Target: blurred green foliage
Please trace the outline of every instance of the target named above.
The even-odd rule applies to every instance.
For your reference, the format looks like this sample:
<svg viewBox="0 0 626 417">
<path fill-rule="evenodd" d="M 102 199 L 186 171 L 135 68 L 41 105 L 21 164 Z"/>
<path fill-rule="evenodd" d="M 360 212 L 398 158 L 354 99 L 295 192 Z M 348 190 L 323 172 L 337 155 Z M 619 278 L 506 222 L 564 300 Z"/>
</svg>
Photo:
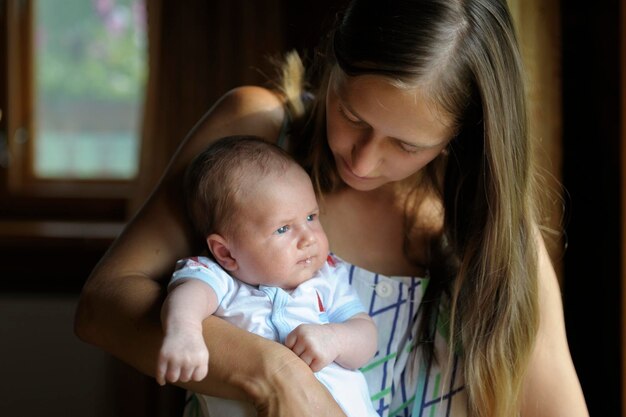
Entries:
<svg viewBox="0 0 626 417">
<path fill-rule="evenodd" d="M 146 55 L 146 26 L 144 1 L 137 0 L 41 0 L 36 3 L 36 75 L 37 93 L 44 101 L 75 100 L 118 102 L 137 101 L 142 96 L 147 74 Z"/>
</svg>

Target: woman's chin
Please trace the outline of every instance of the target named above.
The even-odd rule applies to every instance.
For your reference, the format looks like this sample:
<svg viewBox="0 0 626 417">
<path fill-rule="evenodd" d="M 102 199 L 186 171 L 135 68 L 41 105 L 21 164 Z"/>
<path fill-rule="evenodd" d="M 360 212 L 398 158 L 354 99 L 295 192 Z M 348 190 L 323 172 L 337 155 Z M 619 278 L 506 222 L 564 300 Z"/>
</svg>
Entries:
<svg viewBox="0 0 626 417">
<path fill-rule="evenodd" d="M 380 177 L 361 177 L 355 174 L 351 171 L 346 166 L 342 166 L 338 171 L 340 177 L 344 184 L 349 187 L 358 191 L 371 191 L 380 187 L 388 182 L 384 178 Z"/>
</svg>

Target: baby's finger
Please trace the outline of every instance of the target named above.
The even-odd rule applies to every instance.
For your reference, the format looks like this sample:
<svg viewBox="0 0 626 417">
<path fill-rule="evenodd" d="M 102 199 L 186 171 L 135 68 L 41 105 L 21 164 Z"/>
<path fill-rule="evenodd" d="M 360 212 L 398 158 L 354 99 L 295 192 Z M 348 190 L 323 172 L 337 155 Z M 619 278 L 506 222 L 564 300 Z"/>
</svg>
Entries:
<svg viewBox="0 0 626 417">
<path fill-rule="evenodd" d="M 314 358 L 309 365 L 309 366 L 313 372 L 317 372 L 324 368 L 326 366 L 325 365 L 322 361 L 317 358 Z"/>
<path fill-rule="evenodd" d="M 315 358 L 310 354 L 308 352 L 304 352 L 300 354 L 297 355 L 309 366 L 311 366 L 311 364 Z"/>
<path fill-rule="evenodd" d="M 166 382 L 164 378 L 164 372 L 158 372 L 155 377 L 156 380 L 159 385 L 164 386 Z"/>
<path fill-rule="evenodd" d="M 186 364 L 188 365 L 183 366 L 180 373 L 180 377 L 179 377 L 181 382 L 189 382 L 196 368 L 196 366 L 191 364 Z"/>
<path fill-rule="evenodd" d="M 207 376 L 208 372 L 208 364 L 205 366 L 200 366 L 195 369 L 192 375 L 192 379 L 195 381 L 200 381 L 204 379 Z"/>
<path fill-rule="evenodd" d="M 166 380 L 171 383 L 173 383 L 179 381 L 180 375 L 180 367 L 178 366 L 170 365 L 166 373 Z"/>
<path fill-rule="evenodd" d="M 296 343 L 290 348 L 297 356 L 301 356 L 305 351 L 306 350 L 306 346 L 302 343 Z"/>
<path fill-rule="evenodd" d="M 285 340 L 284 344 L 287 348 L 292 349 L 296 342 L 297 338 L 297 336 L 293 333 L 295 332 L 290 332 L 292 333 L 289 333 L 285 339 Z"/>
<path fill-rule="evenodd" d="M 157 371 L 155 377 L 156 380 L 159 385 L 164 386 L 166 382 L 165 380 L 165 376 L 167 367 L 167 363 L 165 361 L 165 363 L 161 360 L 160 359 L 157 365 Z"/>
</svg>

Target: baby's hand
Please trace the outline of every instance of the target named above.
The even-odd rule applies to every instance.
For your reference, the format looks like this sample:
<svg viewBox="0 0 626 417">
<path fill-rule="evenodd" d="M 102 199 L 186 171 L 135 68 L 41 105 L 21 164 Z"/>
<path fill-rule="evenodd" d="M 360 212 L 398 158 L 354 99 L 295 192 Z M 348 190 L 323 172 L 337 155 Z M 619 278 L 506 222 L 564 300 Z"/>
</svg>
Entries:
<svg viewBox="0 0 626 417">
<path fill-rule="evenodd" d="M 302 324 L 292 331 L 285 340 L 285 345 L 289 348 L 305 362 L 315 372 L 319 371 L 336 359 L 339 354 L 339 350 L 337 338 L 333 329 L 327 325 Z"/>
<path fill-rule="evenodd" d="M 181 326 L 167 332 L 159 353 L 156 379 L 159 384 L 164 386 L 166 382 L 174 383 L 178 381 L 185 382 L 192 380 L 199 381 L 205 378 L 208 372 L 208 367 L 209 353 L 203 338 L 201 328 L 193 328 Z"/>
</svg>

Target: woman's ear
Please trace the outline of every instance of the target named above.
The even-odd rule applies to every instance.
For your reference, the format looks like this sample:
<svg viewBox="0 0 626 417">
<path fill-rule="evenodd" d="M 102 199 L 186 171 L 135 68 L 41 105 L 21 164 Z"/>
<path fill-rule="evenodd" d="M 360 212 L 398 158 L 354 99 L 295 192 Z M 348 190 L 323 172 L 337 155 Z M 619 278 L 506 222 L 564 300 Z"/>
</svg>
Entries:
<svg viewBox="0 0 626 417">
<path fill-rule="evenodd" d="M 236 271 L 238 268 L 237 262 L 232 256 L 227 240 L 218 234 L 211 234 L 206 238 L 206 242 L 209 249 L 213 255 L 216 261 L 226 270 L 230 272 Z"/>
</svg>

